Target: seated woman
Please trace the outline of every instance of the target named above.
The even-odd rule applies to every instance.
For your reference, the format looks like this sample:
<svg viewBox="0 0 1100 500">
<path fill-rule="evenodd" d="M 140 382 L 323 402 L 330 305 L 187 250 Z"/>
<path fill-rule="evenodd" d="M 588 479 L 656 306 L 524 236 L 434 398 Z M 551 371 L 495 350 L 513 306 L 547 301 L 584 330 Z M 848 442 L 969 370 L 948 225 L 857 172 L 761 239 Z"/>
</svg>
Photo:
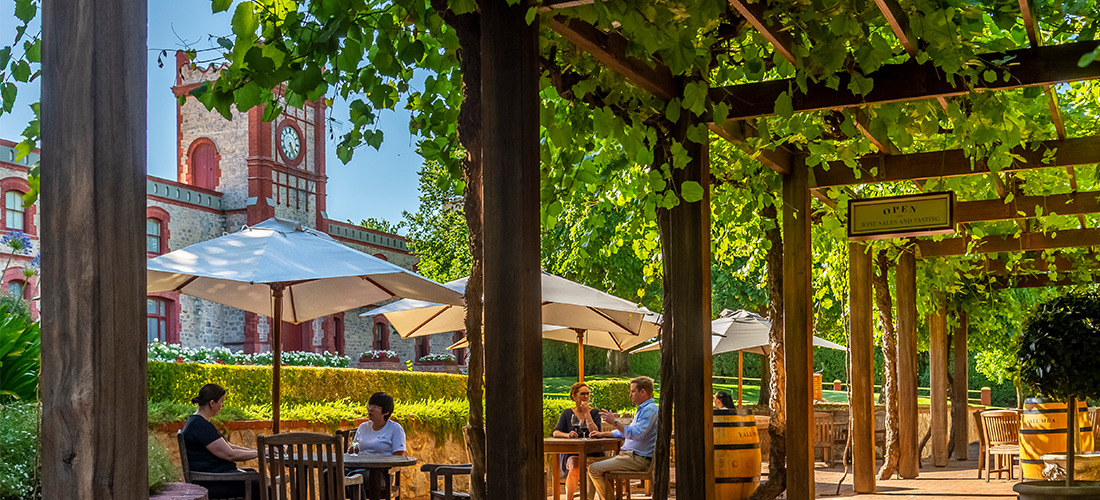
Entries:
<svg viewBox="0 0 1100 500">
<path fill-rule="evenodd" d="M 394 401 L 392 397 L 382 392 L 378 392 L 371 395 L 368 401 L 368 420 L 360 425 L 357 430 L 353 441 L 348 448 L 347 453 L 353 454 L 406 455 L 406 437 L 402 426 L 390 419 L 394 409 Z M 369 485 L 371 469 L 348 470 L 346 475 L 362 474 L 365 485 Z M 389 488 L 390 475 L 386 474 L 386 487 Z"/>
<path fill-rule="evenodd" d="M 600 414 L 597 410 L 590 407 L 590 388 L 583 382 L 578 382 L 572 385 L 570 392 L 570 399 L 574 401 L 575 407 L 564 409 L 553 432 L 553 437 L 560 438 L 569 438 L 588 437 L 588 435 L 599 431 Z M 567 473 L 566 486 L 566 499 L 572 500 L 574 492 L 578 490 L 579 471 L 576 467 L 577 455 L 562 455 L 563 473 Z M 597 461 L 599 457 L 604 457 L 603 453 L 593 453 L 588 455 L 591 462 Z M 578 422 L 575 426 L 572 421 L 575 415 Z"/>
<path fill-rule="evenodd" d="M 206 384 L 200 390 L 197 396 L 190 401 L 198 406 L 198 410 L 188 418 L 182 430 L 186 452 L 191 470 L 198 472 L 225 473 L 238 471 L 235 462 L 249 460 L 257 458 L 257 450 L 229 443 L 220 433 L 210 421 L 224 406 L 226 390 L 217 384 Z M 222 481 L 216 482 L 194 481 L 207 489 L 211 499 L 243 497 L 247 481 Z M 258 482 L 251 481 L 252 498 L 260 498 L 260 486 Z"/>
<path fill-rule="evenodd" d="M 731 409 L 735 407 L 732 398 L 730 394 L 724 391 L 718 391 L 714 397 L 714 409 Z"/>
</svg>

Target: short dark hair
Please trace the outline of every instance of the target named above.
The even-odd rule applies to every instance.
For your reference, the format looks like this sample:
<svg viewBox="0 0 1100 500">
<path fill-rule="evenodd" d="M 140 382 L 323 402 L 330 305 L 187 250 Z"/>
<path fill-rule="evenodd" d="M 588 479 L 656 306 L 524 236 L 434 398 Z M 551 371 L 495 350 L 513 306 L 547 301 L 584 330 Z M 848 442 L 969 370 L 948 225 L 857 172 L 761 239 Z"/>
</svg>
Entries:
<svg viewBox="0 0 1100 500">
<path fill-rule="evenodd" d="M 380 407 L 382 411 L 385 420 L 389 420 L 390 417 L 394 410 L 394 398 L 383 392 L 376 392 L 369 397 L 368 404 Z"/>
<path fill-rule="evenodd" d="M 719 391 L 715 394 L 715 398 L 721 402 L 725 409 L 733 409 L 735 405 L 734 405 L 731 394 L 730 394 L 725 391 Z"/>
<path fill-rule="evenodd" d="M 203 386 L 199 391 L 197 396 L 191 399 L 192 404 L 195 404 L 201 407 L 209 405 L 212 401 L 216 401 L 222 398 L 226 394 L 226 390 L 224 388 L 217 384 L 210 383 Z"/>
</svg>

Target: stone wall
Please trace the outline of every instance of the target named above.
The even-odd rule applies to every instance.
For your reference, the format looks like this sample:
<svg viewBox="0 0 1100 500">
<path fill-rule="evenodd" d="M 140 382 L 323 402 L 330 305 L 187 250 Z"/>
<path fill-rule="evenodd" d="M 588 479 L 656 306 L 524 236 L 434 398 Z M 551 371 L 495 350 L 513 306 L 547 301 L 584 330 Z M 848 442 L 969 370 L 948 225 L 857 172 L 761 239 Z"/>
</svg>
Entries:
<svg viewBox="0 0 1100 500">
<path fill-rule="evenodd" d="M 417 466 L 393 469 L 401 474 L 401 499 L 425 498 L 429 495 L 428 474 L 420 471 L 420 466 L 427 463 L 446 464 L 469 463 L 462 436 L 458 432 L 441 440 L 414 422 L 401 422 L 406 434 L 407 455 L 418 459 Z M 220 430 L 230 443 L 252 448 L 256 448 L 256 435 L 272 435 L 271 421 L 243 421 L 226 423 Z M 182 422 L 158 426 L 149 434 L 166 447 L 175 464 L 180 465 L 176 433 L 182 426 Z M 304 421 L 281 421 L 281 432 L 313 432 L 331 435 L 335 430 L 324 424 L 314 424 Z M 455 491 L 468 491 L 468 477 L 456 477 Z M 257 460 L 237 463 L 239 467 L 258 468 Z M 345 422 L 337 430 L 356 428 L 360 422 Z"/>
<path fill-rule="evenodd" d="M 179 117 L 179 182 L 187 184 L 189 168 L 188 152 L 193 142 L 204 137 L 210 139 L 216 145 L 216 152 L 219 157 L 218 166 L 221 174 L 215 189 L 223 193 L 223 209 L 237 209 L 246 207 L 248 195 L 248 169 L 246 161 L 249 146 L 247 114 L 241 113 L 233 106 L 231 119 L 227 120 L 216 111 L 208 111 L 196 98 L 188 96 L 183 105 L 178 107 Z M 213 66 L 193 69 L 185 65 L 179 69 L 183 85 L 198 83 L 207 80 L 216 80 L 221 69 Z"/>
</svg>

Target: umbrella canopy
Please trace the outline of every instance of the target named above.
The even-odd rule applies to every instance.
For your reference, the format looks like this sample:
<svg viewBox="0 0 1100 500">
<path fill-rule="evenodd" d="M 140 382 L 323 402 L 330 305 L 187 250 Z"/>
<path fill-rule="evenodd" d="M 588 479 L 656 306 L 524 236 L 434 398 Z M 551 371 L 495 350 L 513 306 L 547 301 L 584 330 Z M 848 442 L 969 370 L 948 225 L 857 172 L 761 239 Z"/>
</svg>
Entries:
<svg viewBox="0 0 1100 500">
<path fill-rule="evenodd" d="M 542 291 L 542 320 L 544 324 L 543 338 L 579 343 L 579 355 L 583 361 L 583 346 L 588 345 L 623 351 L 657 335 L 660 330 L 660 316 L 637 304 L 575 282 L 545 272 L 541 274 Z M 465 329 L 465 308 L 452 305 L 405 299 L 362 314 L 361 316 L 383 315 L 403 338 L 460 330 Z M 465 291 L 467 278 L 461 278 L 444 285 L 456 291 Z M 583 363 L 580 370 L 580 379 L 583 380 Z"/>
<path fill-rule="evenodd" d="M 277 434 L 279 425 L 281 321 L 297 323 L 398 297 L 408 297 L 450 304 L 461 304 L 463 300 L 461 293 L 409 271 L 339 243 L 327 235 L 288 220 L 273 218 L 242 230 L 165 254 L 148 261 L 147 291 L 151 293 L 173 291 L 274 318 L 272 345 L 274 354 L 273 371 L 273 429 Z"/>
<path fill-rule="evenodd" d="M 412 272 L 339 243 L 327 235 L 292 221 L 274 218 L 242 230 L 165 254 L 148 261 L 148 292 L 174 291 L 259 314 L 270 315 L 272 308 L 271 284 L 285 284 L 283 299 L 284 320 L 297 323 L 398 297 L 409 297 L 441 303 L 463 304 L 462 294 Z"/>
<path fill-rule="evenodd" d="M 724 310 L 721 317 L 712 321 L 712 349 L 714 355 L 730 352 L 739 351 L 766 355 L 770 353 L 770 344 L 769 333 L 771 325 L 770 321 L 758 314 L 742 310 L 734 311 Z M 842 350 L 846 350 L 845 346 L 814 336 L 813 341 L 813 346 Z M 660 341 L 630 352 L 635 353 L 652 351 L 660 349 Z"/>
</svg>

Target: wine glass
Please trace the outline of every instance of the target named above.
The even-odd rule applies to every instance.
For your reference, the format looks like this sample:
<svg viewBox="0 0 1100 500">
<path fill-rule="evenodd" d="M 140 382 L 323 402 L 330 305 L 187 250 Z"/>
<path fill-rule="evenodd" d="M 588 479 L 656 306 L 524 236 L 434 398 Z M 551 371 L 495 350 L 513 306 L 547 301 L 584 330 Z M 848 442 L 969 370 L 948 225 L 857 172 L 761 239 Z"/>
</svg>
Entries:
<svg viewBox="0 0 1100 500">
<path fill-rule="evenodd" d="M 571 418 L 571 425 L 575 430 L 578 436 L 579 437 L 583 437 L 581 425 L 581 422 L 577 415 L 574 413 Z"/>
</svg>

